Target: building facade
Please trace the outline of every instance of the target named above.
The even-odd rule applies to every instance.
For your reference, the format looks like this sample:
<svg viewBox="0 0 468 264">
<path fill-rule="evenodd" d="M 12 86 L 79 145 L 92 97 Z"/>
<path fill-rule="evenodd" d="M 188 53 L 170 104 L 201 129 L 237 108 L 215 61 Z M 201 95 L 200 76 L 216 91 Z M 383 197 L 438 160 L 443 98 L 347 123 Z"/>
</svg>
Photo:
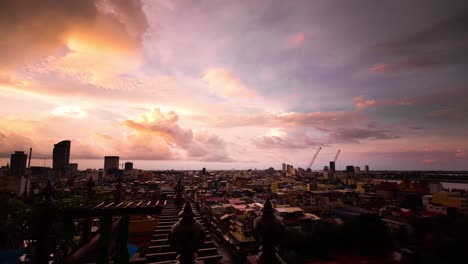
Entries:
<svg viewBox="0 0 468 264">
<path fill-rule="evenodd" d="M 65 176 L 68 171 L 69 167 L 70 153 L 71 141 L 67 140 L 64 140 L 54 145 L 53 152 L 53 166 L 52 166 L 58 177 L 59 176 Z"/>
<path fill-rule="evenodd" d="M 106 174 L 111 173 L 119 169 L 119 156 L 105 156 L 104 159 L 104 173 Z"/>
<path fill-rule="evenodd" d="M 22 151 L 15 151 L 15 153 L 11 154 L 10 161 L 10 175 L 16 178 L 18 178 L 26 175 L 26 171 L 27 155 Z"/>
</svg>

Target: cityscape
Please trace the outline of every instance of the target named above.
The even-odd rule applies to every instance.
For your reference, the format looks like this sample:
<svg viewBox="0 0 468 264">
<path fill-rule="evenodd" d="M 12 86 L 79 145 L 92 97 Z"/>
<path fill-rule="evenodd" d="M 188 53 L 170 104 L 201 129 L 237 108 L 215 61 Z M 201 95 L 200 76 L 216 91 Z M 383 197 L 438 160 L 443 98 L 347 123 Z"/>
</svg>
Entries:
<svg viewBox="0 0 468 264">
<path fill-rule="evenodd" d="M 468 139 L 468 94 L 466 72 L 468 64 L 468 7 L 464 1 L 416 0 L 412 1 L 332 0 L 255 1 L 177 0 L 86 0 L 0 1 L 0 205 L 0 264 L 87 263 L 275 264 L 468 263 Z"/>
</svg>

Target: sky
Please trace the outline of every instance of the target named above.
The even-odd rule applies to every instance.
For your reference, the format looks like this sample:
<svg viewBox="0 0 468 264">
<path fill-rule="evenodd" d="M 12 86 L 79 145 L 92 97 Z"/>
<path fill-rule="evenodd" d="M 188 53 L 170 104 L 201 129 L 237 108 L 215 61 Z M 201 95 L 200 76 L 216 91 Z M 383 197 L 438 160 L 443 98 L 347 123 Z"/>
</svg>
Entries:
<svg viewBox="0 0 468 264">
<path fill-rule="evenodd" d="M 174 1 L 88 0 L 0 1 L 0 156 L 5 164 L 11 152 L 33 150 L 33 160 L 50 159 L 54 144 L 65 139 L 71 140 L 71 162 L 78 162 L 80 168 L 102 167 L 104 155 L 117 155 L 124 161 L 134 161 L 135 167 L 144 169 L 175 168 L 237 169 L 279 167 L 284 162 L 299 167 L 306 167 L 318 148 L 322 148 L 312 169 L 320 169 L 330 161 L 341 148 L 336 168 L 342 169 L 347 165 L 393 170 L 468 170 L 468 7 L 465 1 L 400 0 L 396 1 L 357 0 L 353 1 L 323 0 L 286 1 L 278 0 L 242 0 L 230 1 L 208 0 Z"/>
</svg>

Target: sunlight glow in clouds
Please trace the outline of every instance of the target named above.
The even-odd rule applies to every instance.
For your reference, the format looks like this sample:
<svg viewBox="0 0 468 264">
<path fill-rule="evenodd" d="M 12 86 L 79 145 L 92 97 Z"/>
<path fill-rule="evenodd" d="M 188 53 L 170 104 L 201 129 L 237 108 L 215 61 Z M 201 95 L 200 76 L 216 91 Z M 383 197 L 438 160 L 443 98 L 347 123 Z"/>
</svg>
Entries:
<svg viewBox="0 0 468 264">
<path fill-rule="evenodd" d="M 255 96 L 255 93 L 250 89 L 245 86 L 239 78 L 232 72 L 230 70 L 218 68 L 213 68 L 207 70 L 203 78 L 203 80 L 207 82 L 212 91 L 224 97 L 250 97 Z"/>
<path fill-rule="evenodd" d="M 62 106 L 55 108 L 52 112 L 54 115 L 67 117 L 74 118 L 83 118 L 87 116 L 87 113 L 83 110 L 82 110 L 80 106 Z"/>
</svg>

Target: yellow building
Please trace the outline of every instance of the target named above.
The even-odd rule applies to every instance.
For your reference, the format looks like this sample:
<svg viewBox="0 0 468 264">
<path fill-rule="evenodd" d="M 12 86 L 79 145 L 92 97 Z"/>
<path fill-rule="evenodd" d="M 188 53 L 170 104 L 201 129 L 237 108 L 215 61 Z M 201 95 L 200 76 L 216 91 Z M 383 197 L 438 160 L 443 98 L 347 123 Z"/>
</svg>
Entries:
<svg viewBox="0 0 468 264">
<path fill-rule="evenodd" d="M 442 192 L 437 192 L 433 194 L 432 199 L 432 203 L 438 204 L 442 205 L 446 207 L 455 208 L 459 209 L 462 212 L 468 213 L 468 199 L 465 197 L 458 196 L 460 195 L 456 193 Z"/>
</svg>

